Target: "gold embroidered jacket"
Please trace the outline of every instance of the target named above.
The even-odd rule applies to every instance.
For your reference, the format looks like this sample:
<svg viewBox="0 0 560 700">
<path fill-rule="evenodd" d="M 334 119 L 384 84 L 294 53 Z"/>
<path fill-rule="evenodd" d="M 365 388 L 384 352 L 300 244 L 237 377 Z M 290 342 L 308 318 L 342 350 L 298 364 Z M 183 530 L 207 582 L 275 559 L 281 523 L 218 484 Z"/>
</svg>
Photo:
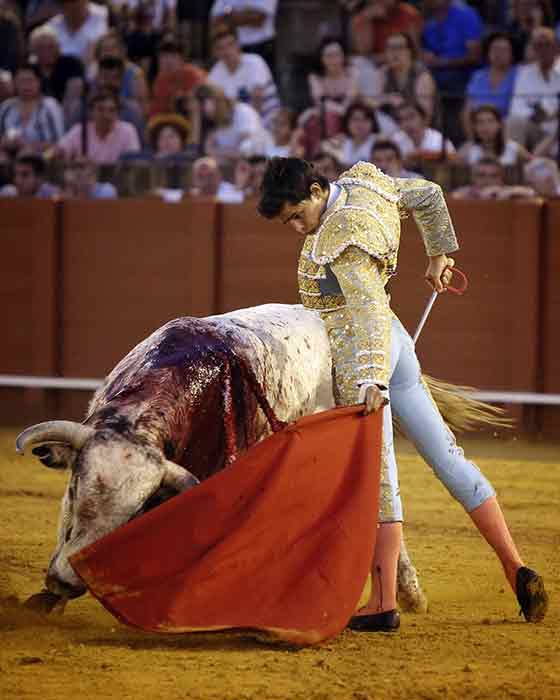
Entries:
<svg viewBox="0 0 560 700">
<path fill-rule="evenodd" d="M 299 289 L 303 305 L 319 312 L 326 325 L 331 345 L 338 403 L 357 403 L 361 384 L 388 386 L 390 373 L 390 343 L 391 311 L 384 287 L 396 269 L 400 234 L 400 218 L 403 211 L 411 211 L 423 238 L 427 255 L 432 256 L 457 250 L 457 241 L 441 188 L 437 184 L 421 179 L 396 179 L 385 175 L 371 163 L 359 162 L 336 180 L 341 190 L 335 202 L 324 214 L 317 230 L 306 237 L 300 257 L 298 269 Z"/>
</svg>

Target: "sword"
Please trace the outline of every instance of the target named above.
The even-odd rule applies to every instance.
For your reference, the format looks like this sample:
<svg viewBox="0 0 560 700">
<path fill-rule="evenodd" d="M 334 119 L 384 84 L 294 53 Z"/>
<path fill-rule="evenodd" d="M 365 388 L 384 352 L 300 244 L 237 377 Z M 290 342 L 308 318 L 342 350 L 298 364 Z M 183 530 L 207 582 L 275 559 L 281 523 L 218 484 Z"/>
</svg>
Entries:
<svg viewBox="0 0 560 700">
<path fill-rule="evenodd" d="M 427 303 L 421 318 L 413 336 L 413 342 L 415 345 L 419 337 L 432 309 L 435 302 L 439 295 L 439 293 L 434 290 Z M 448 286 L 446 289 L 459 296 L 464 294 L 468 287 L 468 280 L 466 276 L 462 271 L 455 267 L 451 269 L 453 274 L 457 273 L 461 279 L 462 285 L 459 287 Z"/>
</svg>

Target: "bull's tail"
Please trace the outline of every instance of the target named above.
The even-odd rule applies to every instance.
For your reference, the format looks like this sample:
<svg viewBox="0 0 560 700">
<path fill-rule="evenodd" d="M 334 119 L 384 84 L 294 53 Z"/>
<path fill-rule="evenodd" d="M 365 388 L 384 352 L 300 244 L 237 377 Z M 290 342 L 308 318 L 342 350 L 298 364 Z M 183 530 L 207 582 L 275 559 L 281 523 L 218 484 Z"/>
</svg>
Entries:
<svg viewBox="0 0 560 700">
<path fill-rule="evenodd" d="M 423 375 L 423 379 L 445 421 L 453 432 L 460 432 L 471 431 L 481 428 L 510 428 L 514 427 L 514 421 L 505 415 L 505 410 L 475 399 L 471 395 L 474 389 L 470 387 L 456 385 L 439 380 L 427 375 Z"/>
</svg>

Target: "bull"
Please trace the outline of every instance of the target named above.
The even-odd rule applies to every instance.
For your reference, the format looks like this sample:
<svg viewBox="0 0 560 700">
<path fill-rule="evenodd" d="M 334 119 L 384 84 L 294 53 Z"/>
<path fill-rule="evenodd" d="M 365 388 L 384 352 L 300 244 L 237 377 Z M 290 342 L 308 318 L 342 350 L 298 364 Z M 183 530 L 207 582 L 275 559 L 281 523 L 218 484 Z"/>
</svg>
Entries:
<svg viewBox="0 0 560 700">
<path fill-rule="evenodd" d="M 32 606 L 51 609 L 57 601 L 78 597 L 86 590 L 69 563 L 69 556 L 172 496 L 193 486 L 234 462 L 238 454 L 285 423 L 333 406 L 332 371 L 328 337 L 319 316 L 298 306 L 271 304 L 200 319 L 186 317 L 170 321 L 132 349 L 113 369 L 92 399 L 84 422 L 50 421 L 29 427 L 18 436 L 15 449 L 22 454 L 29 447 L 46 467 L 69 470 L 69 479 L 61 504 L 57 543 L 46 572 L 46 593 L 32 597 Z M 403 543 L 399 568 L 400 605 L 406 609 L 425 610 L 426 601 Z"/>
</svg>

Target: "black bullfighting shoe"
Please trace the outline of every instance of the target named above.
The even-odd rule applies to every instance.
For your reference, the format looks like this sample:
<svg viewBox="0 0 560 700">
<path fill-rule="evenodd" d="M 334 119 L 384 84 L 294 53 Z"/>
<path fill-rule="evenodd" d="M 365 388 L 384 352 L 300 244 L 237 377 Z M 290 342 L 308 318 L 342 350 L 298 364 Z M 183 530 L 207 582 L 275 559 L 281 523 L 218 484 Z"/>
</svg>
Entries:
<svg viewBox="0 0 560 700">
<path fill-rule="evenodd" d="M 348 624 L 348 628 L 355 631 L 368 632 L 396 632 L 400 626 L 400 613 L 395 609 L 386 611 L 380 613 L 368 615 L 357 615 L 352 617 Z"/>
<path fill-rule="evenodd" d="M 516 594 L 518 602 L 521 607 L 520 614 L 522 613 L 528 622 L 541 622 L 545 617 L 548 607 L 548 595 L 546 592 L 543 579 L 535 571 L 523 566 L 518 569 L 516 576 Z"/>
</svg>

